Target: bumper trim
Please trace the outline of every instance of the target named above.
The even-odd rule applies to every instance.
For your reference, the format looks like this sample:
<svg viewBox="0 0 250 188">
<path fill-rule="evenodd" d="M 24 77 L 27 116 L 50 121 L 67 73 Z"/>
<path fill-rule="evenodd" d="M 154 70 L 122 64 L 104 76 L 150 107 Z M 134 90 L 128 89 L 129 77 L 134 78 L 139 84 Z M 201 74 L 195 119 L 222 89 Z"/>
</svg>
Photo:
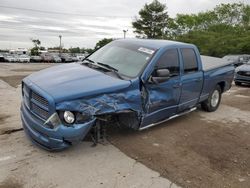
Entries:
<svg viewBox="0 0 250 188">
<path fill-rule="evenodd" d="M 72 143 L 81 141 L 86 135 L 95 123 L 95 120 L 93 120 L 84 124 L 77 125 L 76 127 L 65 127 L 64 125 L 60 125 L 59 128 L 55 129 L 51 129 L 45 128 L 40 120 L 28 111 L 28 110 L 24 105 L 22 102 L 21 111 L 21 118 L 23 126 L 24 129 L 26 134 L 30 139 L 33 143 L 46 150 L 51 151 L 59 151 L 68 148 L 71 144 Z"/>
</svg>

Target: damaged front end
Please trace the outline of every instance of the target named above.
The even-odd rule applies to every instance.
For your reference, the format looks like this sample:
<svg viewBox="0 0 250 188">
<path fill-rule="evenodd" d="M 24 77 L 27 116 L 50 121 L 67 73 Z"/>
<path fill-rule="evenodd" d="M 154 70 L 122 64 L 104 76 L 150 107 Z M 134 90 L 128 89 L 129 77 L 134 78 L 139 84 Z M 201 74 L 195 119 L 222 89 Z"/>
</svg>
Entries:
<svg viewBox="0 0 250 188">
<path fill-rule="evenodd" d="M 65 126 L 61 121 L 57 112 L 51 115 L 46 122 L 41 121 L 40 119 L 33 114 L 29 112 L 26 106 L 22 102 L 21 111 L 21 117 L 24 129 L 26 133 L 31 139 L 32 142 L 47 150 L 60 150 L 64 149 L 68 147 L 74 143 L 81 141 L 87 134 L 94 125 L 95 121 L 94 119 L 84 123 L 80 124 L 75 124 L 71 126 Z"/>
<path fill-rule="evenodd" d="M 134 129 L 138 129 L 140 124 L 142 108 L 140 91 L 137 87 L 137 84 L 131 84 L 130 87 L 122 90 L 110 93 L 100 94 L 93 96 L 59 102 L 51 102 L 49 97 L 42 93 L 48 101 L 49 106 L 48 109 L 49 117 L 43 120 L 41 118 L 34 110 L 30 104 L 34 103 L 40 107 L 38 113 L 41 113 L 43 106 L 38 102 L 32 98 L 32 94 L 29 94 L 30 91 L 23 93 L 24 99 L 21 108 L 21 117 L 25 131 L 32 141 L 47 150 L 62 150 L 77 142 L 82 141 L 91 130 L 94 132 L 94 136 L 97 135 L 95 131 L 99 129 L 102 124 L 106 126 L 111 122 L 119 123 L 120 125 L 129 127 Z M 41 91 L 34 84 L 30 90 L 40 93 Z M 28 99 L 30 95 L 30 99 L 25 100 L 26 94 Z M 94 137 L 95 141 L 95 143 L 98 138 Z"/>
</svg>

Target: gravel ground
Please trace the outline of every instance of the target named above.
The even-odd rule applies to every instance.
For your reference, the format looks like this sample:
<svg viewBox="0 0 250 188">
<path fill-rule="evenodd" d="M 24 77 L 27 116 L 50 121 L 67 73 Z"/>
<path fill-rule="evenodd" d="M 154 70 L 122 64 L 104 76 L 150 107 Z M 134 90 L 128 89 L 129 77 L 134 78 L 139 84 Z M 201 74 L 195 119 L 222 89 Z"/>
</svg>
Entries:
<svg viewBox="0 0 250 188">
<path fill-rule="evenodd" d="M 250 187 L 250 87 L 233 87 L 230 91 L 224 94 L 220 108 L 215 113 L 208 113 L 199 109 L 196 111 L 147 130 L 142 131 L 120 130 L 113 128 L 108 131 L 109 139 L 112 145 L 102 146 L 91 148 L 88 142 L 81 143 L 64 152 L 56 153 L 49 153 L 32 146 L 20 130 L 21 126 L 19 117 L 20 95 L 20 80 L 31 72 L 51 66 L 47 64 L 0 64 L 0 142 L 1 146 L 0 155 L 0 187 L 9 187 L 9 182 L 12 186 L 21 187 L 52 187 L 73 185 L 80 186 L 82 181 L 91 187 L 138 187 L 176 187 L 172 182 L 183 187 Z M 68 176 L 74 174 L 69 182 Z M 77 177 L 78 172 L 81 176 Z M 86 171 L 86 175 L 82 175 Z"/>
</svg>

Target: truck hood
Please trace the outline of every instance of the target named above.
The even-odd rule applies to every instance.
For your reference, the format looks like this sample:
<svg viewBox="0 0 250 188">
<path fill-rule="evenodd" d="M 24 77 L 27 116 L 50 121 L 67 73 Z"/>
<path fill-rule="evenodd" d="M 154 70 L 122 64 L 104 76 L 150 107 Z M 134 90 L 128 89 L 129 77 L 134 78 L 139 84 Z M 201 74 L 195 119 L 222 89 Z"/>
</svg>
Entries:
<svg viewBox="0 0 250 188">
<path fill-rule="evenodd" d="M 98 71 L 85 66 L 78 63 L 71 63 L 69 64 L 65 64 L 48 68 L 32 74 L 25 78 L 24 83 L 26 79 L 30 81 L 45 92 L 52 96 L 56 102 L 60 102 L 64 100 L 67 100 L 80 98 L 93 95 L 97 95 L 103 93 L 108 93 L 117 90 L 123 89 L 130 86 L 131 82 L 126 80 L 123 80 L 110 76 Z"/>
</svg>

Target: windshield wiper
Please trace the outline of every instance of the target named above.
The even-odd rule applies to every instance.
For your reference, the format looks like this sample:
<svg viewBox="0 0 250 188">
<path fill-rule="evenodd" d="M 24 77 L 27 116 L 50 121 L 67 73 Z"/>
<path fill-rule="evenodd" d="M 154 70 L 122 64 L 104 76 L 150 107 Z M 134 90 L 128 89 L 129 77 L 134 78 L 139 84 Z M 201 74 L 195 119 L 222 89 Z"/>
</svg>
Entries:
<svg viewBox="0 0 250 188">
<path fill-rule="evenodd" d="M 123 79 L 123 77 L 118 73 L 118 69 L 115 68 L 107 64 L 102 63 L 98 62 L 97 63 L 97 64 L 102 66 L 106 68 L 112 72 L 115 73 L 118 78 Z"/>
<path fill-rule="evenodd" d="M 91 63 L 96 63 L 94 61 L 88 58 L 84 58 L 86 59 L 83 59 L 83 61 L 87 61 Z"/>
<path fill-rule="evenodd" d="M 107 68 L 114 71 L 118 72 L 119 71 L 115 68 L 107 64 L 102 63 L 98 62 L 96 63 Z"/>
</svg>

